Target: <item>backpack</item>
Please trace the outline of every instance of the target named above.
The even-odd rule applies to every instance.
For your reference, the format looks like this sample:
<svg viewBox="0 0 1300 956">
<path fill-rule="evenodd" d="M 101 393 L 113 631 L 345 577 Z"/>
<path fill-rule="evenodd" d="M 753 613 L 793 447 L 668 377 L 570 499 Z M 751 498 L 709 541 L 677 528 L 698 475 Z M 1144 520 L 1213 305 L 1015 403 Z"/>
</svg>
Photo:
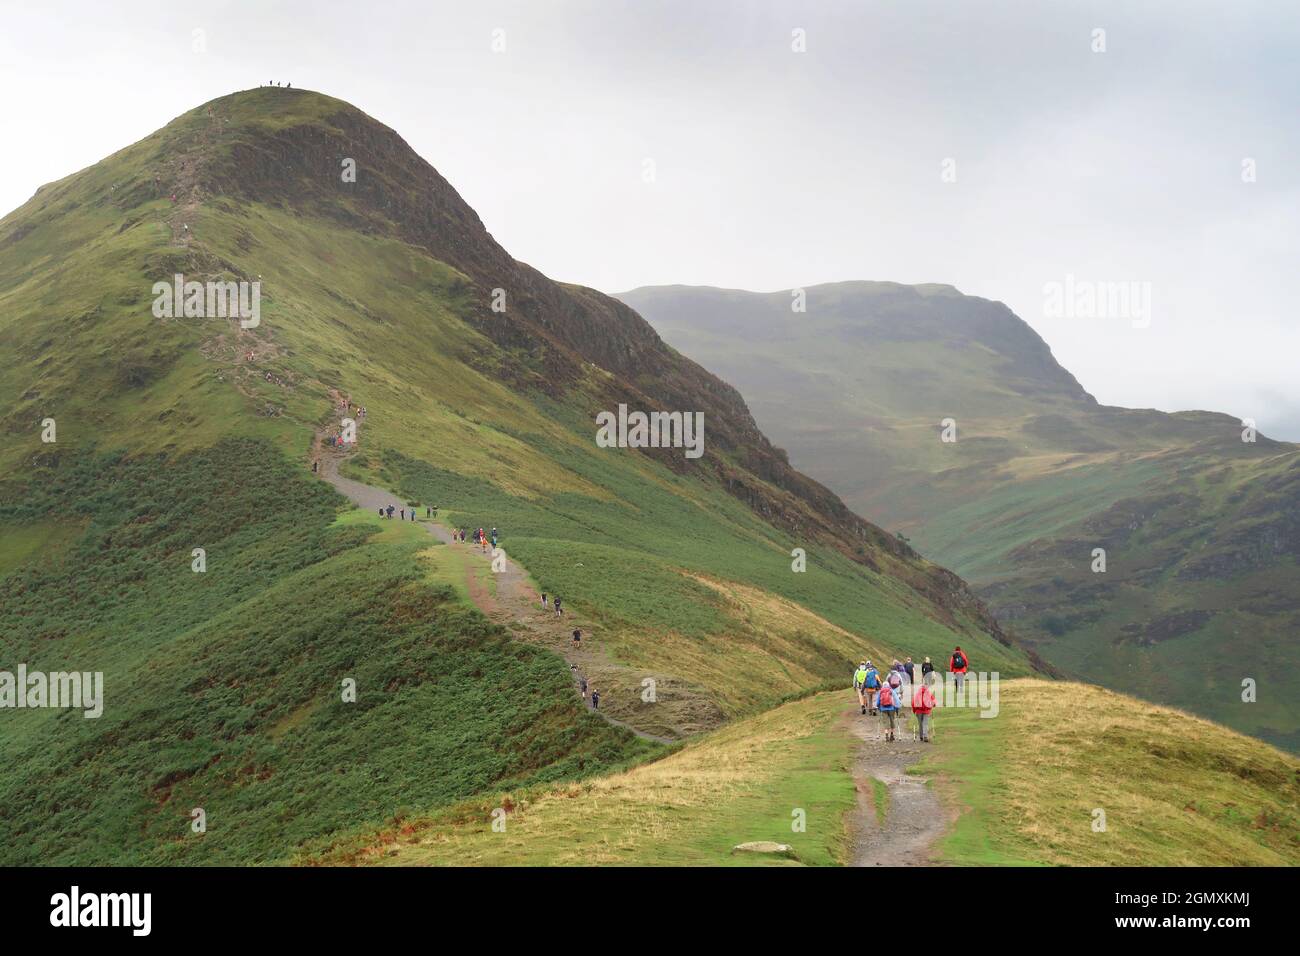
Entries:
<svg viewBox="0 0 1300 956">
<path fill-rule="evenodd" d="M 893 692 L 890 686 L 886 685 L 880 689 L 879 702 L 879 707 L 888 709 L 893 707 L 894 702 L 893 697 Z"/>
<path fill-rule="evenodd" d="M 889 686 L 896 689 L 901 685 L 901 679 L 898 672 L 891 672 L 888 681 Z"/>
<path fill-rule="evenodd" d="M 954 667 L 959 670 L 967 667 L 967 660 L 961 652 L 956 652 L 954 655 Z"/>
<path fill-rule="evenodd" d="M 913 705 L 913 710 L 932 710 L 935 705 L 935 697 L 932 690 L 927 685 L 921 685 L 914 694 Z"/>
<path fill-rule="evenodd" d="M 870 689 L 876 689 L 879 685 L 879 680 L 878 673 L 873 669 L 868 672 L 866 680 L 866 686 Z"/>
</svg>

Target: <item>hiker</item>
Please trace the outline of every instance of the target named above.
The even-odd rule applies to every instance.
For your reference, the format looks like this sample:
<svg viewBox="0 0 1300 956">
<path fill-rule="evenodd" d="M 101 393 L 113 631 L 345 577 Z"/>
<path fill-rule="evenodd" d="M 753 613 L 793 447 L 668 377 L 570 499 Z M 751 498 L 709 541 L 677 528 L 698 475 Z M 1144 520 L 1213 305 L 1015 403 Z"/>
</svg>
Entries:
<svg viewBox="0 0 1300 956">
<path fill-rule="evenodd" d="M 890 670 L 885 683 L 892 689 L 894 698 L 897 705 L 901 708 L 902 704 L 902 691 L 904 683 L 903 679 L 904 675 L 901 671 Z"/>
<path fill-rule="evenodd" d="M 382 506 L 378 508 L 378 511 L 379 515 L 382 519 L 384 516 L 384 510 Z"/>
<path fill-rule="evenodd" d="M 931 661 L 931 660 L 928 656 L 924 658 L 922 666 L 922 676 L 923 678 L 934 671 L 934 666 Z"/>
<path fill-rule="evenodd" d="M 312 466 L 312 470 L 313 474 L 318 473 L 318 461 L 313 461 Z"/>
<path fill-rule="evenodd" d="M 867 673 L 867 663 L 864 658 L 854 672 L 853 677 L 853 685 L 854 689 L 857 694 L 863 715 L 867 714 L 867 705 L 865 685 Z"/>
<path fill-rule="evenodd" d="M 572 631 L 573 647 L 575 651 L 580 649 L 581 633 L 580 629 L 574 629 L 573 633 Z"/>
<path fill-rule="evenodd" d="M 559 617 L 563 615 L 562 606 L 562 602 L 560 597 L 556 596 L 553 603 L 556 616 Z"/>
<path fill-rule="evenodd" d="M 579 684 L 581 693 L 585 702 L 588 692 L 588 686 L 586 678 L 583 676 L 579 675 Z"/>
<path fill-rule="evenodd" d="M 387 508 L 387 516 L 390 520 L 394 511 L 394 507 L 390 504 Z"/>
<path fill-rule="evenodd" d="M 887 682 L 880 686 L 878 701 L 878 711 L 887 718 L 886 742 L 893 742 L 895 738 L 896 717 L 899 706 L 897 689 Z"/>
<path fill-rule="evenodd" d="M 405 509 L 399 509 L 399 520 L 405 521 Z"/>
<path fill-rule="evenodd" d="M 956 688 L 959 693 L 962 691 L 964 683 L 964 677 L 968 669 L 968 659 L 958 645 L 950 658 L 949 667 L 950 672 L 956 676 Z"/>
<path fill-rule="evenodd" d="M 907 676 L 908 683 L 915 683 L 914 665 L 911 657 L 909 655 L 904 663 L 904 670 Z"/>
<path fill-rule="evenodd" d="M 591 701 L 593 710 L 598 710 L 600 696 L 598 691 L 594 687 L 591 691 Z"/>
<path fill-rule="evenodd" d="M 427 506 L 426 507 L 426 518 L 430 517 L 432 513 L 432 509 Z"/>
<path fill-rule="evenodd" d="M 934 692 L 924 681 L 913 692 L 911 705 L 913 713 L 917 716 L 919 737 L 922 742 L 930 742 L 931 728 L 931 713 L 936 704 Z"/>
<path fill-rule="evenodd" d="M 492 547 L 495 549 L 497 545 L 498 539 L 498 531 L 494 526 L 491 530 L 490 535 Z"/>
<path fill-rule="evenodd" d="M 881 683 L 879 674 L 868 658 L 866 662 L 867 672 L 864 681 L 864 685 L 867 691 L 867 713 L 873 716 L 878 715 L 877 704 L 877 696 Z"/>
<path fill-rule="evenodd" d="M 541 604 L 543 608 L 547 608 L 547 594 L 543 591 L 540 596 Z"/>
</svg>

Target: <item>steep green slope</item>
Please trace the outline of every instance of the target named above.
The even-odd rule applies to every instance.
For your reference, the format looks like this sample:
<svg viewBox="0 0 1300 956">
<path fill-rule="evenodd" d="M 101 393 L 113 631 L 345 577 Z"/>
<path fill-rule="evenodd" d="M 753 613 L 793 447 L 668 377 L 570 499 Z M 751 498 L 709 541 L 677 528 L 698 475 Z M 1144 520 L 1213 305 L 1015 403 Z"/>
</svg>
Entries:
<svg viewBox="0 0 1300 956">
<path fill-rule="evenodd" d="M 984 668 L 1026 674 L 1032 666 L 960 580 L 854 514 L 767 444 L 736 391 L 670 349 L 629 309 L 590 290 L 557 285 L 506 255 L 447 183 L 392 132 L 343 102 L 303 91 L 266 88 L 217 99 L 95 166 L 48 186 L 0 223 L 0 574 L 0 666 L 105 672 L 105 716 L 95 721 L 56 711 L 7 711 L 0 830 L 7 859 L 227 862 L 284 859 L 306 839 L 384 819 L 402 805 L 432 807 L 510 782 L 581 777 L 647 755 L 648 745 L 583 713 L 560 658 L 514 641 L 458 601 L 452 561 L 418 529 L 369 522 L 311 480 L 318 432 L 339 426 L 339 395 L 367 408 L 351 473 L 430 505 L 454 525 L 501 527 L 507 552 L 596 629 L 592 637 L 622 670 L 601 708 L 683 734 L 775 703 L 788 694 L 842 680 L 860 653 L 937 654 L 961 642 Z M 596 447 L 594 415 L 618 405 L 706 413 L 706 454 Z M 244 330 L 231 318 L 155 318 L 153 285 L 180 273 L 190 280 L 261 281 L 261 325 Z M 772 629 L 734 597 L 746 588 L 772 593 L 782 624 Z M 207 809 L 209 833 L 192 841 L 188 812 Z M 339 683 L 353 670 L 360 702 L 342 704 Z M 641 698 L 644 677 L 657 680 L 661 714 Z M 191 548 L 208 548 L 208 571 L 189 570 Z M 807 549 L 807 572 L 792 571 L 792 549 Z M 357 161 L 355 183 L 339 175 L 345 159 Z M 57 424 L 57 442 L 41 441 L 46 418 Z"/>
<path fill-rule="evenodd" d="M 281 860 L 295 845 L 365 819 L 383 819 L 405 803 L 434 804 L 461 799 L 504 781 L 556 780 L 591 775 L 648 753 L 651 747 L 581 711 L 570 696 L 567 669 L 554 656 L 516 641 L 452 598 L 451 589 L 424 584 L 411 556 L 428 545 L 427 536 L 408 524 L 380 529 L 378 518 L 336 523 L 337 495 L 305 477 L 265 443 L 234 439 L 176 458 L 87 456 L 63 467 L 41 468 L 0 515 L 5 527 L 76 527 L 76 540 L 4 578 L 4 669 L 101 671 L 104 715 L 88 720 L 80 711 L 5 710 L 0 747 L 0 844 L 6 864 L 246 863 Z M 206 571 L 192 571 L 192 547 L 206 549 Z M 205 812 L 206 833 L 191 831 L 193 809 Z M 344 680 L 355 681 L 355 701 L 344 701 Z"/>
<path fill-rule="evenodd" d="M 633 290 L 622 297 L 654 323 L 667 340 L 741 388 L 763 428 L 790 451 L 792 461 L 836 489 L 856 511 L 910 538 L 922 552 L 966 577 L 1024 643 L 1069 673 L 1195 711 L 1294 750 L 1300 748 L 1300 679 L 1289 662 L 1300 611 L 1300 449 L 1262 436 L 1244 443 L 1238 420 L 1207 412 L 1166 413 L 1099 406 L 1053 358 L 1045 343 L 1003 305 L 959 294 L 951 287 L 858 282 L 808 288 L 806 313 L 792 313 L 790 292 L 763 294 L 705 288 L 667 287 Z M 1243 679 L 1258 684 L 1258 701 L 1242 702 Z M 943 419 L 955 420 L 957 441 L 941 441 Z M 1106 551 L 1106 572 L 1092 571 L 1095 548 Z"/>
</svg>

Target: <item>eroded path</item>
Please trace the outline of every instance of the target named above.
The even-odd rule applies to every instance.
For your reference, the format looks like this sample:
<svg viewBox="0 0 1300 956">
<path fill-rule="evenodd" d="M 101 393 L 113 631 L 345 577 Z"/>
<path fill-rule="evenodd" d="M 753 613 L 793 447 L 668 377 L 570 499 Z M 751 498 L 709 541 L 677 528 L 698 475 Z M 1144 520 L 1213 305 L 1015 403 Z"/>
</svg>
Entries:
<svg viewBox="0 0 1300 956">
<path fill-rule="evenodd" d="M 946 811 L 938 796 L 922 779 L 906 772 L 932 745 L 920 742 L 904 717 L 900 716 L 896 742 L 885 742 L 883 718 L 861 715 L 855 705 L 843 718 L 850 732 L 862 742 L 855 757 L 853 773 L 857 793 L 852 860 L 853 866 L 915 866 L 934 865 L 933 845 L 947 825 Z M 877 790 L 880 783 L 886 788 L 887 798 L 883 820 L 878 819 Z"/>
<path fill-rule="evenodd" d="M 581 619 L 568 612 L 562 618 L 540 604 L 540 595 L 530 584 L 525 569 L 507 554 L 504 571 L 491 573 L 491 552 L 484 552 L 473 542 L 454 543 L 450 529 L 438 521 L 428 518 L 417 518 L 416 522 L 441 542 L 466 553 L 466 588 L 474 604 L 489 618 L 511 630 L 518 638 L 546 646 L 570 664 L 576 685 L 585 678 L 591 686 L 605 686 L 607 674 L 622 668 L 587 639 L 580 648 L 573 647 L 571 636 L 574 627 L 590 630 Z M 357 506 L 374 514 L 391 504 L 398 509 L 406 508 L 405 499 L 397 494 L 339 475 L 339 466 L 347 456 L 321 444 L 319 436 L 312 455 L 320 464 L 319 476 L 332 485 Z M 675 738 L 655 735 L 641 730 L 599 708 L 596 713 L 611 724 L 627 729 L 641 738 L 667 744 L 676 742 Z M 593 710 L 590 696 L 583 696 L 584 704 Z M 490 589 L 484 582 L 490 579 L 495 587 Z"/>
</svg>

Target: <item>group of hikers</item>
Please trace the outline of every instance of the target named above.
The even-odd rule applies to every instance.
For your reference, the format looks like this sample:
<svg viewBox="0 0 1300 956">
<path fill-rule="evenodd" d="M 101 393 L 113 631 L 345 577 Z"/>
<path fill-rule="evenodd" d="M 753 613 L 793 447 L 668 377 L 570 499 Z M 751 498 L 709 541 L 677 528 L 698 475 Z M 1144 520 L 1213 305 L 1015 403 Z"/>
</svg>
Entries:
<svg viewBox="0 0 1300 956">
<path fill-rule="evenodd" d="M 562 598 L 556 595 L 550 605 L 557 617 L 563 617 L 563 611 Z M 541 592 L 540 599 L 541 605 L 544 609 L 548 607 L 548 596 L 546 592 Z M 574 635 L 575 649 L 580 639 L 580 632 L 575 631 Z"/>
<path fill-rule="evenodd" d="M 486 552 L 490 549 L 495 550 L 498 544 L 499 536 L 498 530 L 494 527 L 487 531 L 480 527 L 475 531 L 468 535 L 470 540 L 479 545 L 482 551 Z M 462 528 L 452 528 L 452 541 L 464 543 L 467 539 L 467 531 Z"/>
<path fill-rule="evenodd" d="M 915 666 L 910 656 L 903 661 L 895 660 L 883 675 L 867 657 L 863 659 L 853 673 L 853 687 L 858 697 L 862 715 L 880 716 L 886 719 L 885 742 L 897 741 L 897 719 L 904 706 L 908 706 L 917 719 L 917 733 L 922 742 L 933 742 L 933 711 L 937 703 L 933 688 L 938 679 L 931 658 L 925 657 L 921 665 L 921 680 L 915 680 Z M 956 686 L 960 692 L 969 668 L 969 658 L 958 645 L 948 659 L 948 672 L 954 675 Z"/>
<path fill-rule="evenodd" d="M 386 508 L 382 507 L 378 508 L 379 517 L 392 519 L 396 509 L 400 520 L 404 521 L 407 520 L 414 521 L 418 520 L 417 511 L 414 505 L 409 508 L 398 508 L 390 503 Z M 437 506 L 430 508 L 426 506 L 426 516 L 436 516 Z"/>
<path fill-rule="evenodd" d="M 585 702 L 589 702 L 593 710 L 599 710 L 600 693 L 595 687 L 589 687 L 587 678 L 578 671 L 576 664 L 571 664 L 571 671 L 579 687 L 580 693 Z"/>
</svg>

